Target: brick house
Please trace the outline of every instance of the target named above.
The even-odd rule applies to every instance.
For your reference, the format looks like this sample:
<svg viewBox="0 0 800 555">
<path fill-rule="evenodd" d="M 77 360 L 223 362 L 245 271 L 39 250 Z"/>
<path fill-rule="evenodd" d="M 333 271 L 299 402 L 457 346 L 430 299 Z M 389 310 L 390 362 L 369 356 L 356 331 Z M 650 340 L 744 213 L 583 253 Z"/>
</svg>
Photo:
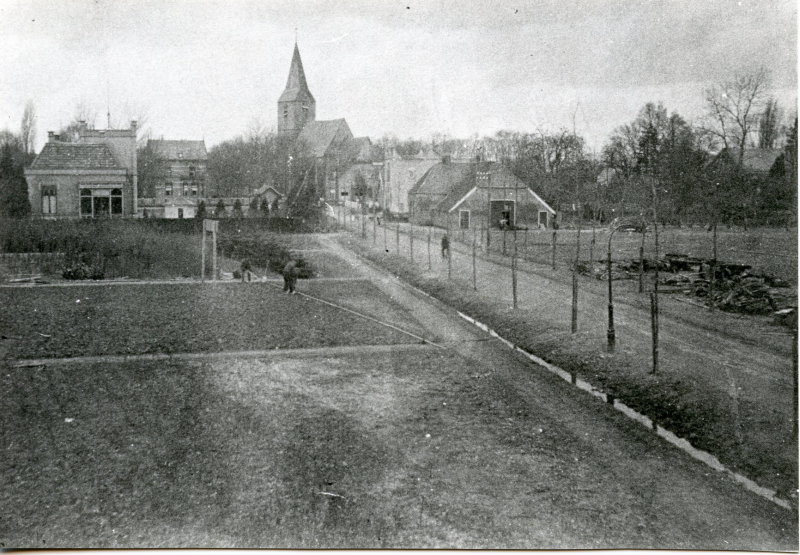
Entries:
<svg viewBox="0 0 800 555">
<path fill-rule="evenodd" d="M 546 202 L 501 164 L 494 162 L 452 162 L 447 159 L 435 165 L 422 176 L 409 193 L 410 221 L 419 225 L 435 225 L 439 227 L 463 229 L 484 228 L 488 225 L 497 228 L 505 225 L 530 228 L 551 227 L 555 212 Z"/>
<path fill-rule="evenodd" d="M 55 218 L 94 218 L 135 216 L 137 209 L 137 181 L 136 122 L 132 120 L 130 129 L 116 130 L 96 130 L 88 129 L 85 122 L 80 122 L 76 140 L 72 142 L 61 141 L 57 134 L 48 132 L 48 141 L 34 161 L 25 171 L 32 217 Z"/>
<path fill-rule="evenodd" d="M 203 140 L 149 140 L 146 147 L 148 163 L 153 166 L 144 170 L 149 172 L 147 179 L 142 179 L 143 189 L 140 203 L 140 211 L 149 217 L 178 218 L 194 218 L 199 203 L 206 195 L 207 150 Z"/>
</svg>

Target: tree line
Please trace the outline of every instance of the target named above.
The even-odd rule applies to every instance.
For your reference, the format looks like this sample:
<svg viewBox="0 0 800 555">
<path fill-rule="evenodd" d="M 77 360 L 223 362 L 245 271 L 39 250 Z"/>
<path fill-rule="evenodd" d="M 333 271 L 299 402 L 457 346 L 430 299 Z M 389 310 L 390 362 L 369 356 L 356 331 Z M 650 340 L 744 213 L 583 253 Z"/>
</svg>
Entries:
<svg viewBox="0 0 800 555">
<path fill-rule="evenodd" d="M 560 213 L 607 222 L 619 217 L 643 217 L 657 201 L 659 218 L 665 223 L 705 223 L 797 225 L 797 114 L 787 126 L 782 109 L 770 94 L 770 78 L 767 70 L 759 69 L 713 85 L 704 91 L 706 112 L 694 123 L 658 102 L 647 102 L 632 121 L 615 128 L 600 152 L 589 152 L 584 139 L 574 130 L 499 131 L 493 135 L 459 138 L 436 132 L 427 139 L 404 139 L 388 135 L 375 141 L 385 158 L 394 150 L 407 157 L 426 150 L 443 157 L 501 162 Z M 315 187 L 308 185 L 314 165 L 313 155 L 301 144 L 255 124 L 246 134 L 213 146 L 208 152 L 206 197 L 246 198 L 268 185 L 283 195 L 285 204 L 311 209 L 318 204 Z M 29 212 L 23 169 L 33 161 L 36 137 L 35 108 L 28 102 L 17 133 L 0 130 L 0 214 L 19 218 Z M 140 195 L 152 196 L 154 186 L 163 172 L 163 165 L 147 147 L 148 133 L 143 133 L 139 143 L 139 170 Z M 81 104 L 76 110 L 72 122 L 59 131 L 62 140 L 72 140 L 80 120 L 92 122 L 97 117 Z M 769 165 L 754 172 L 747 156 L 758 148 Z M 128 112 L 136 111 L 141 129 L 147 115 L 128 106 Z"/>
</svg>

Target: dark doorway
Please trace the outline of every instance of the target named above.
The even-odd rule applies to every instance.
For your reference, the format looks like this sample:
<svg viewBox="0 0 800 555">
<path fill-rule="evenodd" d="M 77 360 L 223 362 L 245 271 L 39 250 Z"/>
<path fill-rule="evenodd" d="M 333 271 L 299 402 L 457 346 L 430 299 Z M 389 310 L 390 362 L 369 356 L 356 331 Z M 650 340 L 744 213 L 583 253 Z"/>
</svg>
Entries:
<svg viewBox="0 0 800 555">
<path fill-rule="evenodd" d="M 501 228 L 501 222 L 505 222 L 505 225 L 512 226 L 515 224 L 515 201 L 505 200 L 491 200 L 491 208 L 490 221 L 493 228 Z"/>
</svg>

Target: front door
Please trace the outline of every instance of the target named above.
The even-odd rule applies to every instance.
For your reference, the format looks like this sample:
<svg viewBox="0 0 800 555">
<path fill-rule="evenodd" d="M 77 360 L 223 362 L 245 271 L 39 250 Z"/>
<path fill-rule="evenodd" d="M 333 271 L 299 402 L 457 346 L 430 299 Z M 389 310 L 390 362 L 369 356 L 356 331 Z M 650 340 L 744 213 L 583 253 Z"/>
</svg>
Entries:
<svg viewBox="0 0 800 555">
<path fill-rule="evenodd" d="M 94 217 L 97 218 L 106 217 L 110 216 L 110 198 L 106 196 L 94 196 L 93 199 L 93 207 Z"/>
</svg>

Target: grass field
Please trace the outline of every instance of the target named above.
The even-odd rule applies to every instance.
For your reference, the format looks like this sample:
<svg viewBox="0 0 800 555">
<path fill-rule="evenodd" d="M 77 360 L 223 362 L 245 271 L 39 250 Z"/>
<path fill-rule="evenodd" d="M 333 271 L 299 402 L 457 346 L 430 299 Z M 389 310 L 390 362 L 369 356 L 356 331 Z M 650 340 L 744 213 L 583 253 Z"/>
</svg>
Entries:
<svg viewBox="0 0 800 555">
<path fill-rule="evenodd" d="M 720 262 L 750 265 L 753 269 L 766 272 L 788 281 L 796 287 L 798 278 L 798 229 L 771 228 L 731 229 L 720 227 L 718 231 L 717 257 Z M 684 228 L 668 227 L 659 231 L 659 248 L 660 258 L 669 253 L 709 259 L 713 257 L 713 234 L 704 227 Z M 552 261 L 552 230 L 531 230 L 517 232 L 517 249 L 520 256 L 548 266 Z M 640 233 L 615 232 L 612 238 L 612 259 L 616 261 L 623 260 L 638 260 L 642 237 Z M 577 230 L 563 229 L 556 232 L 556 265 L 571 267 L 575 259 Z M 607 258 L 609 231 L 604 228 L 596 228 L 594 235 L 593 257 L 595 261 Z M 589 261 L 592 235 L 591 228 L 584 228 L 581 233 L 581 260 Z M 654 235 L 651 228 L 645 235 L 644 257 L 655 259 Z M 503 232 L 494 229 L 491 240 L 491 252 L 503 252 Z M 473 233 L 469 230 L 451 230 L 454 239 L 472 245 Z M 428 228 L 415 227 L 418 248 L 423 248 L 427 237 Z M 505 236 L 506 252 L 510 254 L 513 248 L 513 233 L 507 232 Z M 444 230 L 432 229 L 434 250 Z M 485 231 L 474 235 L 479 247 L 485 247 Z M 388 238 L 390 244 L 394 244 L 394 230 L 390 228 Z M 408 226 L 404 225 L 403 231 L 408 233 Z M 382 234 L 379 230 L 379 238 L 382 245 Z"/>
</svg>

